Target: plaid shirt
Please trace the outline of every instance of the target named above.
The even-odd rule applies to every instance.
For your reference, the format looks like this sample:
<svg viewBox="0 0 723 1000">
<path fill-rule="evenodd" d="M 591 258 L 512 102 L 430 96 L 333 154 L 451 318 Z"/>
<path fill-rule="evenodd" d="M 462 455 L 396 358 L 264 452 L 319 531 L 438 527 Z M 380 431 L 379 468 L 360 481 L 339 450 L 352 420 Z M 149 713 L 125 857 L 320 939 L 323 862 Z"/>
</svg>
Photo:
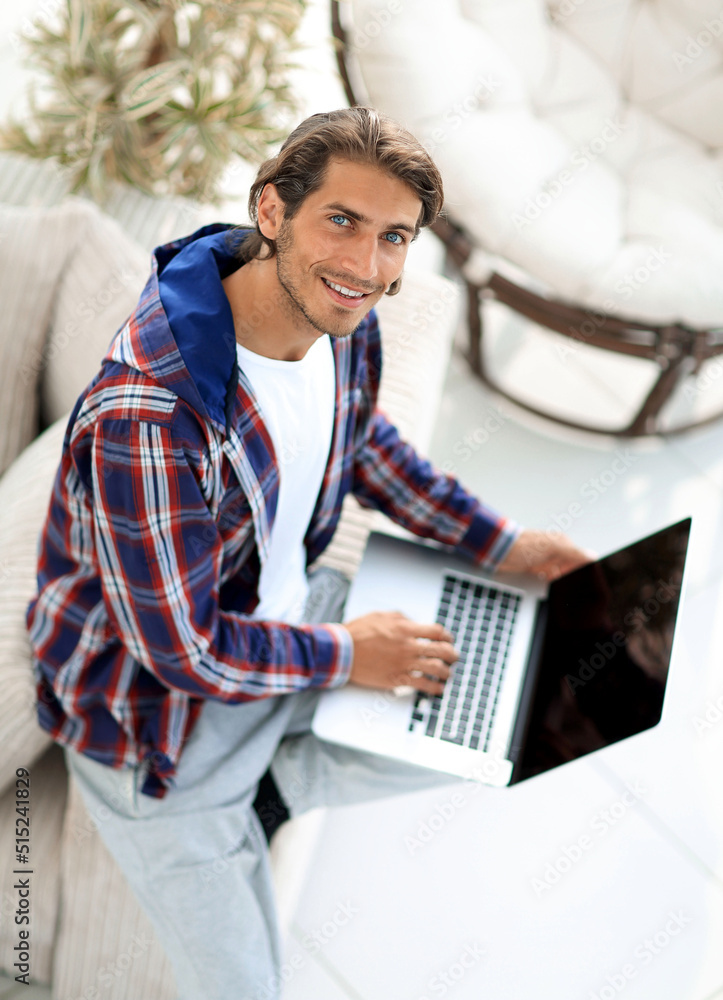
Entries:
<svg viewBox="0 0 723 1000">
<path fill-rule="evenodd" d="M 114 767 L 150 762 L 144 792 L 161 797 L 171 782 L 183 745 L 206 698 L 236 703 L 347 682 L 354 647 L 343 625 L 294 625 L 253 619 L 260 570 L 267 553 L 278 495 L 279 471 L 268 432 L 249 384 L 237 365 L 233 319 L 221 281 L 237 267 L 227 226 L 216 225 L 155 251 L 153 271 L 134 314 L 114 338 L 100 371 L 77 402 L 69 420 L 40 547 L 37 594 L 28 608 L 28 625 L 37 676 L 39 722 L 58 742 Z M 322 553 L 335 531 L 344 496 L 351 491 L 363 505 L 379 509 L 420 536 L 433 537 L 491 569 L 505 555 L 517 530 L 418 457 L 376 407 L 382 350 L 375 315 L 371 311 L 351 338 L 332 338 L 336 372 L 335 420 L 331 450 L 318 500 L 305 537 L 308 566 Z"/>
</svg>

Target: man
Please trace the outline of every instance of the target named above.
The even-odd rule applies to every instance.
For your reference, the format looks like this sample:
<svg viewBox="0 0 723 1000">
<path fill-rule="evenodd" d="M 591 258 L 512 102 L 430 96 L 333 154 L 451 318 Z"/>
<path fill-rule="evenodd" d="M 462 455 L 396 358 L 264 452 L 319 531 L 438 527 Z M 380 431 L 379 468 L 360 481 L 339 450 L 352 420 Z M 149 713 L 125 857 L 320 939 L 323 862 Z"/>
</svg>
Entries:
<svg viewBox="0 0 723 1000">
<path fill-rule="evenodd" d="M 382 612 L 339 625 L 345 582 L 327 573 L 307 579 L 307 570 L 333 536 L 344 495 L 349 492 L 421 535 L 433 537 L 491 569 L 524 570 L 553 578 L 587 558 L 565 539 L 517 529 L 419 458 L 375 407 L 382 355 L 373 304 L 398 290 L 409 244 L 442 208 L 442 180 L 426 152 L 406 131 L 368 108 L 312 116 L 294 131 L 277 157 L 262 166 L 248 203 L 256 231 L 213 226 L 155 252 L 154 270 L 135 312 L 114 340 L 99 372 L 72 412 L 41 547 L 38 594 L 27 613 L 38 678 L 40 723 L 66 748 L 67 761 L 92 812 L 104 804 L 111 815 L 99 829 L 154 924 L 174 968 L 180 995 L 187 1000 L 276 997 L 280 957 L 265 839 L 252 805 L 260 780 L 277 789 L 291 814 L 324 802 L 342 802 L 434 785 L 445 776 L 322 743 L 308 729 L 320 690 L 351 682 L 388 689 L 401 684 L 440 693 L 456 654 L 442 627 Z M 207 877 L 220 858 L 226 865 L 220 878 Z"/>
</svg>

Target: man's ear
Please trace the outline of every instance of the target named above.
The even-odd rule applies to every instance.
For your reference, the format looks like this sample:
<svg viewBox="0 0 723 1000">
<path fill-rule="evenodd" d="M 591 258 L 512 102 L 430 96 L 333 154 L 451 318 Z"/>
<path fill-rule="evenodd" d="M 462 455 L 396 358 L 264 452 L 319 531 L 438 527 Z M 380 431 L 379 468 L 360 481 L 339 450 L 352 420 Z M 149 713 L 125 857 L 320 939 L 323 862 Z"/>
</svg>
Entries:
<svg viewBox="0 0 723 1000">
<path fill-rule="evenodd" d="M 257 217 L 259 229 L 263 236 L 271 240 L 275 240 L 283 220 L 284 204 L 279 195 L 276 186 L 271 183 L 267 183 L 262 190 L 257 207 Z"/>
</svg>

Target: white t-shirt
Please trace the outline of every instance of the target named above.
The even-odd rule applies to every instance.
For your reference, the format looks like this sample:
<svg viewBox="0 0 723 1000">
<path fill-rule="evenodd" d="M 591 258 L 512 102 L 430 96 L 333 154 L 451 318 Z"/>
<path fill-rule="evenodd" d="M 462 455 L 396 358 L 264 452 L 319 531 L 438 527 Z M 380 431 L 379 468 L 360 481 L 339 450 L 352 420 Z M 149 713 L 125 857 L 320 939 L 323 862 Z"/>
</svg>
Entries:
<svg viewBox="0 0 723 1000">
<path fill-rule="evenodd" d="M 316 340 L 303 359 L 296 361 L 284 361 L 259 355 L 237 344 L 238 363 L 251 385 L 273 444 L 280 473 L 278 504 L 271 531 L 268 557 L 262 568 L 259 586 L 260 603 L 254 613 L 254 618 L 299 623 L 308 593 L 304 539 L 317 501 L 330 451 L 335 407 L 335 364 L 329 336 L 325 333 Z"/>
</svg>

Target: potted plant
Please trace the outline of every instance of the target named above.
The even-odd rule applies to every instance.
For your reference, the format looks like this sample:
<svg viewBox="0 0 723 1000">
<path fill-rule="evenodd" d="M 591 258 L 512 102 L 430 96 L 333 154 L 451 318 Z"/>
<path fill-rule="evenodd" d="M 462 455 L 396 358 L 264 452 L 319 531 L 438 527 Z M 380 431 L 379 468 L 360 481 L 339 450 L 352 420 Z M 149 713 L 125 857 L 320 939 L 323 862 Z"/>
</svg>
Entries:
<svg viewBox="0 0 723 1000">
<path fill-rule="evenodd" d="M 125 182 L 153 196 L 183 196 L 207 203 L 220 200 L 222 176 L 237 155 L 253 163 L 261 162 L 285 134 L 297 108 L 287 80 L 297 27 L 306 7 L 306 0 L 64 0 L 55 14 L 23 35 L 38 79 L 29 96 L 29 113 L 0 130 L 1 147 L 36 158 L 51 159 L 68 170 L 72 190 L 103 202 L 114 182 Z"/>
</svg>

